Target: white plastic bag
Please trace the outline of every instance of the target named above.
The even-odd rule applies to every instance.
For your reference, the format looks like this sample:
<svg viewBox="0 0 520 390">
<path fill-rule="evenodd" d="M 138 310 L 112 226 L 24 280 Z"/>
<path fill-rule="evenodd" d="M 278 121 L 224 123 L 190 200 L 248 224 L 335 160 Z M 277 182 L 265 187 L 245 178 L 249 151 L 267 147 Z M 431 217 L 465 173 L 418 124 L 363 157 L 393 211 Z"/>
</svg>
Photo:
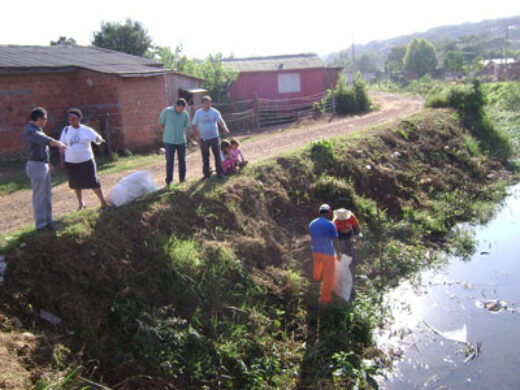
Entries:
<svg viewBox="0 0 520 390">
<path fill-rule="evenodd" d="M 334 292 L 341 298 L 345 301 L 349 303 L 351 297 L 351 293 L 353 282 L 352 274 L 349 267 L 352 261 L 352 257 L 351 257 L 342 253 L 340 261 L 335 261 L 335 277 Z"/>
<path fill-rule="evenodd" d="M 107 196 L 106 199 L 115 206 L 118 207 L 128 203 L 148 193 L 158 190 L 158 188 L 154 183 L 152 173 L 148 171 L 136 171 L 120 180 L 110 191 Z"/>
</svg>

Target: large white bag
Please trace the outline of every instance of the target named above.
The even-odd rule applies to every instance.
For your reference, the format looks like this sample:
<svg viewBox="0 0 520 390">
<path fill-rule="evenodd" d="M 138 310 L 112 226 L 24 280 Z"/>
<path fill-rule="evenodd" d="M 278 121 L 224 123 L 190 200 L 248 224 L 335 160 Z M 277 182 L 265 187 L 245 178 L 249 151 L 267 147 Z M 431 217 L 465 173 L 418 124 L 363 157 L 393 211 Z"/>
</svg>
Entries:
<svg viewBox="0 0 520 390">
<path fill-rule="evenodd" d="M 342 253 L 340 261 L 335 261 L 335 275 L 334 292 L 341 298 L 345 301 L 349 302 L 351 298 L 351 293 L 353 282 L 352 274 L 349 267 L 352 261 L 352 257 L 351 257 Z"/>
<path fill-rule="evenodd" d="M 154 183 L 152 173 L 148 171 L 136 171 L 120 180 L 110 191 L 106 197 L 108 201 L 117 207 L 128 203 L 148 193 L 153 192 L 158 190 L 158 187 Z"/>
</svg>

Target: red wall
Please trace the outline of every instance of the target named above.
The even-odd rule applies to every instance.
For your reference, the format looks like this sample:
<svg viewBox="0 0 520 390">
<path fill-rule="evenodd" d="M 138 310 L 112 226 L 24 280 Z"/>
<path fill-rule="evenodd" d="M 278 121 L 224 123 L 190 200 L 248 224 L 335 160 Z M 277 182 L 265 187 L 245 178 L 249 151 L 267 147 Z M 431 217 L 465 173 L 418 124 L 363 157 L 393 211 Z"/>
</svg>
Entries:
<svg viewBox="0 0 520 390">
<path fill-rule="evenodd" d="M 39 74 L 9 75 L 0 75 L 0 153 L 23 152 L 22 134 L 29 120 L 29 114 L 31 109 L 36 106 L 42 106 L 47 109 L 49 118 L 45 131 L 52 136 L 58 136 L 57 133 L 51 134 L 56 123 L 64 119 L 69 108 L 79 106 L 96 108 L 99 113 L 110 112 L 117 112 L 119 104 L 117 100 L 118 90 L 117 77 L 86 70 L 80 70 L 72 72 Z"/>
<path fill-rule="evenodd" d="M 252 99 L 256 93 L 259 98 L 278 99 L 310 96 L 321 92 L 331 86 L 324 86 L 324 68 L 315 68 L 313 69 L 290 70 L 284 71 L 241 72 L 232 87 L 230 93 L 232 100 Z M 301 91 L 297 93 L 278 93 L 278 73 L 300 73 L 300 81 Z"/>
<path fill-rule="evenodd" d="M 159 116 L 162 110 L 167 106 L 167 102 L 164 77 L 162 75 L 154 77 L 119 78 L 119 100 L 121 107 L 121 122 L 123 130 L 123 147 L 140 147 L 156 143 L 160 141 L 160 131 L 158 123 Z"/>
</svg>

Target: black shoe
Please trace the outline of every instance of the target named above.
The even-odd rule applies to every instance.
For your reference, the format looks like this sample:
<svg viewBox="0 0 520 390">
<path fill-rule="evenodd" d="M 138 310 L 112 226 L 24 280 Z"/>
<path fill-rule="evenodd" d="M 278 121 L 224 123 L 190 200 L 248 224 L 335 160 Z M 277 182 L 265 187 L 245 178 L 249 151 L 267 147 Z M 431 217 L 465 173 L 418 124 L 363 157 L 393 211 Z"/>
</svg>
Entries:
<svg viewBox="0 0 520 390">
<path fill-rule="evenodd" d="M 225 179 L 226 177 L 226 175 L 222 173 L 220 173 L 216 176 L 220 179 Z"/>
<path fill-rule="evenodd" d="M 209 174 L 205 175 L 202 177 L 202 180 L 205 180 L 210 179 L 211 175 Z"/>
</svg>

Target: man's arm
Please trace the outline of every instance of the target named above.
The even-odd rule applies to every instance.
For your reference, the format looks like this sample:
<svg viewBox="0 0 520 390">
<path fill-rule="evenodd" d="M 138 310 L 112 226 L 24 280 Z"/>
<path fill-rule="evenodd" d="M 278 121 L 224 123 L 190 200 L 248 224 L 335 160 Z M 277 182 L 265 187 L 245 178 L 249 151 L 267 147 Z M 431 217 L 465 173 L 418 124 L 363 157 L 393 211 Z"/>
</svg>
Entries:
<svg viewBox="0 0 520 390">
<path fill-rule="evenodd" d="M 341 256 L 341 252 L 340 248 L 339 239 L 337 238 L 333 238 L 333 243 L 337 257 L 339 257 Z"/>
<path fill-rule="evenodd" d="M 223 119 L 222 119 L 218 121 L 218 123 L 223 129 L 224 133 L 229 134 L 230 132 L 230 131 L 227 126 Z"/>
<path fill-rule="evenodd" d="M 193 132 L 195 141 L 200 145 L 202 145 L 202 140 L 200 139 L 200 135 L 198 125 L 193 125 Z"/>
</svg>

